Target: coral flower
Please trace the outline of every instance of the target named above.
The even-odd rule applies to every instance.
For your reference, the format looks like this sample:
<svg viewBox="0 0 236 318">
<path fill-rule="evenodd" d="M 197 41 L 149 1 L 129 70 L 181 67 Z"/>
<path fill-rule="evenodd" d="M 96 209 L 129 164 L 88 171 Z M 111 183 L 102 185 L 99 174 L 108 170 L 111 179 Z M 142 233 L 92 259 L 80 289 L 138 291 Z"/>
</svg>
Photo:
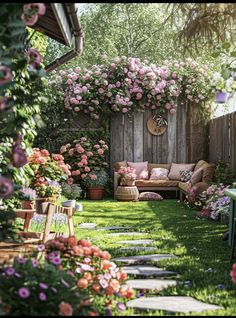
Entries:
<svg viewBox="0 0 236 318">
<path fill-rule="evenodd" d="M 59 315 L 62 316 L 72 316 L 73 312 L 73 310 L 70 304 L 65 302 L 61 302 L 59 306 Z"/>
</svg>

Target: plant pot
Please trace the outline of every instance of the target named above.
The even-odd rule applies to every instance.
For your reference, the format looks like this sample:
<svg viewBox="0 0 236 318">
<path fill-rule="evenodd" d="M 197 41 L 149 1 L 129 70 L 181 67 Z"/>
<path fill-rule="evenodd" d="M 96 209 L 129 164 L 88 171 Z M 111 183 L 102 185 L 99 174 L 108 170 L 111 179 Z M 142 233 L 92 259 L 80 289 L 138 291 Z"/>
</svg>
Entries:
<svg viewBox="0 0 236 318">
<path fill-rule="evenodd" d="M 56 197 L 52 197 L 38 198 L 36 200 L 36 210 L 38 214 L 45 214 L 45 209 L 43 207 L 43 203 L 50 202 L 50 203 L 54 203 L 58 200 L 58 196 L 54 196 Z"/>
<path fill-rule="evenodd" d="M 35 209 L 35 200 L 25 200 L 21 202 L 22 209 L 32 210 Z"/>
<path fill-rule="evenodd" d="M 76 203 L 76 200 L 67 200 L 69 201 L 65 201 L 60 204 L 64 207 L 75 207 Z"/>
<path fill-rule="evenodd" d="M 215 97 L 215 102 L 218 103 L 223 103 L 227 102 L 228 97 L 228 93 L 220 92 L 222 91 L 217 91 Z"/>
<path fill-rule="evenodd" d="M 123 186 L 134 186 L 135 184 L 135 180 L 125 179 L 127 178 L 121 178 L 121 180 L 120 185 Z"/>
<path fill-rule="evenodd" d="M 80 203 L 76 205 L 76 211 L 80 212 L 83 211 L 83 205 Z"/>
<path fill-rule="evenodd" d="M 95 188 L 88 188 L 89 198 L 92 200 L 102 200 L 104 192 L 104 187 L 95 187 L 97 188 L 93 187 Z"/>
</svg>

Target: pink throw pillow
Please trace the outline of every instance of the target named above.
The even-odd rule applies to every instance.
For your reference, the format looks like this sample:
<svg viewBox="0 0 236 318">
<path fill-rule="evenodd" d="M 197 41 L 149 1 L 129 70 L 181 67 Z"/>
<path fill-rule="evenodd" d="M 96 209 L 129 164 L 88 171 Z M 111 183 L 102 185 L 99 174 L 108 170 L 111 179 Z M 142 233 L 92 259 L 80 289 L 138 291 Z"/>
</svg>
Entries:
<svg viewBox="0 0 236 318">
<path fill-rule="evenodd" d="M 171 166 L 170 172 L 168 176 L 169 179 L 172 180 L 177 180 L 181 181 L 181 177 L 180 172 L 182 170 L 187 170 L 192 171 L 194 169 L 195 165 L 196 164 L 180 164 L 172 163 Z"/>
<path fill-rule="evenodd" d="M 139 200 L 143 201 L 147 200 L 148 202 L 149 200 L 152 201 L 150 200 L 155 201 L 159 201 L 163 200 L 162 196 L 160 194 L 152 192 L 142 192 L 141 194 L 140 192 L 139 199 Z"/>
<path fill-rule="evenodd" d="M 168 180 L 168 176 L 169 170 L 164 168 L 153 168 L 151 171 L 150 181 L 151 180 Z"/>
<path fill-rule="evenodd" d="M 128 166 L 135 169 L 136 171 L 136 175 L 137 175 L 136 179 L 138 180 L 143 179 L 147 179 L 149 178 L 148 173 L 148 161 L 144 162 L 129 162 L 127 161 Z"/>
<path fill-rule="evenodd" d="M 193 173 L 191 178 L 190 181 L 192 186 L 196 184 L 197 183 L 202 181 L 203 173 L 203 168 L 200 168 L 198 169 Z"/>
</svg>

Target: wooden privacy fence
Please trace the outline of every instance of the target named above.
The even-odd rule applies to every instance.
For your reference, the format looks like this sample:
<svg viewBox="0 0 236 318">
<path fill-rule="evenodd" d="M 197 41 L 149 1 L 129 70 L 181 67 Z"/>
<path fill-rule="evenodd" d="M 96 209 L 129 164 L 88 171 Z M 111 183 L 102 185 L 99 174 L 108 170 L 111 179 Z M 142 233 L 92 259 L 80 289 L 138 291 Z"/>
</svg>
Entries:
<svg viewBox="0 0 236 318">
<path fill-rule="evenodd" d="M 236 172 L 236 112 L 213 119 L 210 123 L 209 142 L 209 160 L 213 162 L 220 160 L 224 161 L 229 163 L 231 168 Z"/>
</svg>

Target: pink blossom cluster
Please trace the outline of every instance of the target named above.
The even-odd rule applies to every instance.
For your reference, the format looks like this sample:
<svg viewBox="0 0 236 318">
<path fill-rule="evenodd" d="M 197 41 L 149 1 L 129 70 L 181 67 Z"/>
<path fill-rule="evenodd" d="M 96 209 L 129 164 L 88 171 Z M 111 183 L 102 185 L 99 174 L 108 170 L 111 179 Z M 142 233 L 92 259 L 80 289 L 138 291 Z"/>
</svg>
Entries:
<svg viewBox="0 0 236 318">
<path fill-rule="evenodd" d="M 122 167 L 116 172 L 121 176 L 119 177 L 128 179 L 132 180 L 135 180 L 137 176 L 136 173 L 136 169 L 129 167 Z"/>
<path fill-rule="evenodd" d="M 197 62 L 189 58 L 182 62 L 175 61 L 171 62 L 166 61 L 163 66 L 158 66 L 154 64 L 149 65 L 138 58 L 117 57 L 110 63 L 99 65 L 93 65 L 91 69 L 86 69 L 82 70 L 78 68 L 60 72 L 55 81 L 60 85 L 62 84 L 65 91 L 65 108 L 77 112 L 82 111 L 95 119 L 99 118 L 101 112 L 105 113 L 117 112 L 128 113 L 138 109 L 155 109 L 160 108 L 168 111 L 172 114 L 176 114 L 177 100 L 180 95 L 185 99 L 191 102 L 200 103 L 209 98 L 210 82 L 210 73 L 207 66 L 198 64 Z"/>
<path fill-rule="evenodd" d="M 97 172 L 103 169 L 108 165 L 105 160 L 105 156 L 108 150 L 108 145 L 103 140 L 99 140 L 99 142 L 95 144 L 93 143 L 85 137 L 82 137 L 78 140 L 74 141 L 74 145 L 68 144 L 62 145 L 60 149 L 60 153 L 63 154 L 65 162 L 69 163 L 71 170 L 71 177 L 66 181 L 70 184 L 72 184 L 76 181 L 84 180 L 88 176 L 92 180 L 97 180 Z"/>
<path fill-rule="evenodd" d="M 44 3 L 25 3 L 23 7 L 23 13 L 21 17 L 21 18 L 25 25 L 32 26 L 37 22 L 40 16 L 44 15 L 46 11 L 46 7 Z"/>
</svg>

